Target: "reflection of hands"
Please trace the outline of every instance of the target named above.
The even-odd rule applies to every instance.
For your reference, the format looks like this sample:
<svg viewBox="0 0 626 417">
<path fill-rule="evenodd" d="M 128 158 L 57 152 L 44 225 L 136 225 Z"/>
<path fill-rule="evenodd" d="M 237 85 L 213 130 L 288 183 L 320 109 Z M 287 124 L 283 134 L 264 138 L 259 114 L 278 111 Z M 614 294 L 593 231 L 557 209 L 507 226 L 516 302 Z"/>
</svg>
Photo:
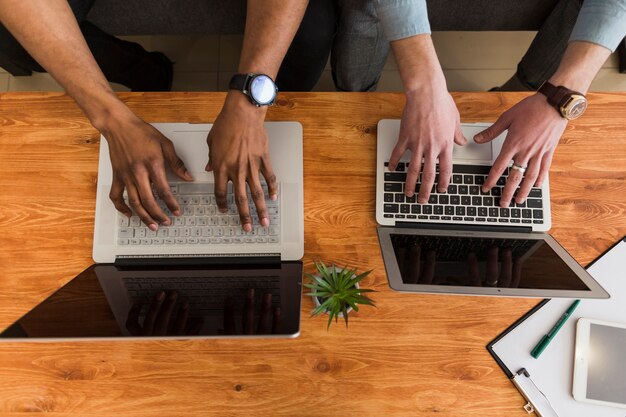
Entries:
<svg viewBox="0 0 626 417">
<path fill-rule="evenodd" d="M 492 126 L 476 135 L 474 139 L 478 143 L 486 143 L 494 139 L 508 128 L 508 132 L 501 151 L 492 168 L 482 188 L 485 192 L 493 187 L 511 161 L 520 166 L 528 166 L 524 174 L 516 170 L 511 170 L 501 196 L 501 207 L 508 207 L 516 189 L 521 181 L 521 186 L 515 199 L 518 204 L 525 201 L 532 187 L 539 187 L 548 173 L 555 149 L 567 124 L 567 120 L 561 117 L 547 102 L 546 97 L 538 93 L 526 98 L 501 115 Z"/>
<path fill-rule="evenodd" d="M 269 226 L 269 219 L 265 201 L 265 195 L 260 181 L 259 172 L 263 175 L 267 184 L 269 197 L 273 200 L 277 199 L 278 187 L 270 159 L 267 134 L 263 125 L 265 110 L 257 108 L 251 104 L 245 96 L 239 92 L 230 92 L 221 112 L 218 116 L 207 138 L 209 149 L 209 162 L 206 167 L 206 171 L 213 171 L 215 180 L 215 192 L 216 202 L 221 212 L 227 211 L 227 184 L 229 180 L 233 182 L 235 197 L 243 230 L 247 232 L 252 230 L 252 222 L 246 188 L 248 184 L 261 225 Z"/>
<path fill-rule="evenodd" d="M 411 245 L 408 249 L 404 249 L 402 254 L 397 258 L 402 262 L 399 265 L 403 281 L 408 284 L 432 284 L 434 278 L 436 258 L 436 252 L 433 250 L 428 250 L 425 254 L 423 266 L 420 266 L 421 254 L 421 247 L 418 245 Z"/>
<path fill-rule="evenodd" d="M 265 293 L 263 296 L 258 324 L 256 332 L 254 328 L 255 314 L 255 289 L 247 289 L 244 310 L 242 316 L 242 322 L 243 334 L 249 335 L 258 334 L 276 334 L 280 320 L 280 307 L 274 307 L 272 310 L 272 293 Z M 234 304 L 232 299 L 227 299 L 224 308 L 224 325 L 223 334 L 231 335 L 238 334 L 236 330 Z"/>
<path fill-rule="evenodd" d="M 117 210 L 129 217 L 133 214 L 131 208 L 151 230 L 156 230 L 159 224 L 169 225 L 171 220 L 159 206 L 153 194 L 151 184 L 154 184 L 157 193 L 174 215 L 179 215 L 179 205 L 171 190 L 167 180 L 164 164 L 166 161 L 173 173 L 182 179 L 189 181 L 193 179 L 176 153 L 172 142 L 153 127 L 131 114 L 125 118 L 115 119 L 103 132 L 108 142 L 113 173 L 113 180 L 110 192 L 110 197 Z M 128 196 L 128 203 L 124 202 L 123 194 L 125 188 Z"/>
<path fill-rule="evenodd" d="M 407 149 L 411 151 L 411 159 L 406 178 L 405 193 L 409 198 L 414 195 L 416 183 L 419 179 L 420 170 L 422 173 L 422 179 L 418 196 L 418 203 L 427 203 L 436 178 L 436 164 L 439 157 L 439 169 L 438 192 L 443 192 L 447 190 L 452 171 L 452 158 L 453 142 L 463 146 L 467 141 L 460 130 L 460 116 L 453 99 L 444 87 L 428 93 L 420 93 L 418 97 L 407 92 L 407 101 L 402 116 L 399 138 L 389 160 L 389 169 L 393 171 Z"/>
<path fill-rule="evenodd" d="M 519 258 L 513 259 L 511 248 L 500 248 L 493 246 L 488 249 L 486 268 L 486 274 L 484 282 L 484 286 L 490 287 L 513 288 L 518 288 L 521 278 L 522 261 Z M 469 276 L 471 285 L 476 286 L 483 286 L 483 281 L 480 274 L 477 257 L 474 252 L 470 252 L 468 256 Z M 498 258 L 500 252 L 501 260 L 500 271 L 498 265 Z"/>
<path fill-rule="evenodd" d="M 160 291 L 155 294 L 154 298 L 149 307 L 143 322 L 143 327 L 139 323 L 139 318 L 142 307 L 141 302 L 136 302 L 129 311 L 126 323 L 126 327 L 132 335 L 137 336 L 166 335 L 195 335 L 199 334 L 202 323 L 202 319 L 189 320 L 189 303 L 185 300 L 180 303 L 178 309 L 175 322 L 170 323 L 178 297 L 177 291 L 172 291 L 167 294 L 163 291 Z"/>
</svg>

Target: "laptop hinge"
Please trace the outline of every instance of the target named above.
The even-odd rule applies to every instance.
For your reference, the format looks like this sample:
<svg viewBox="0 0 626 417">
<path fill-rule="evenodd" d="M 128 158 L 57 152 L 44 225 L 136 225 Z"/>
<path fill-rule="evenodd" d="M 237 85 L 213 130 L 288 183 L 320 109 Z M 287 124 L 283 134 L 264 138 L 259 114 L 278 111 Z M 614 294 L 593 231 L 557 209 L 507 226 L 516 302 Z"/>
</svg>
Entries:
<svg viewBox="0 0 626 417">
<path fill-rule="evenodd" d="M 280 265 L 281 261 L 280 254 L 246 254 L 208 255 L 204 254 L 202 255 L 160 255 L 153 256 L 139 255 L 121 255 L 116 258 L 114 265 L 118 267 L 143 267 L 166 266 L 178 267 L 179 266 L 210 266 L 233 265 L 243 266 L 252 265 Z"/>
<path fill-rule="evenodd" d="M 435 230 L 475 231 L 486 232 L 507 232 L 528 233 L 532 232 L 532 227 L 528 226 L 508 226 L 504 225 L 492 226 L 473 225 L 473 224 L 466 225 L 458 224 L 436 223 L 403 222 L 396 222 L 394 226 L 399 227 Z"/>
</svg>

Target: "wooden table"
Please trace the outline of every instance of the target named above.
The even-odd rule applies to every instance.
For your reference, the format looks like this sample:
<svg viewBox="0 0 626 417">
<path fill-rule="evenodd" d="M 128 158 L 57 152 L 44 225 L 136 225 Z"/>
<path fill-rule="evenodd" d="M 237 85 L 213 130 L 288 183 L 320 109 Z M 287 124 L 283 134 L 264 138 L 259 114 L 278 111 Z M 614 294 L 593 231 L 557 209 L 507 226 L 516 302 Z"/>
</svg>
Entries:
<svg viewBox="0 0 626 417">
<path fill-rule="evenodd" d="M 328 416 L 371 415 L 524 416 L 521 397 L 488 354 L 484 345 L 538 301 L 534 300 L 405 294 L 389 290 L 375 232 L 375 158 L 376 124 L 380 118 L 400 118 L 404 95 L 391 93 L 296 93 L 280 95 L 276 106 L 269 111 L 268 120 L 299 120 L 304 128 L 305 222 L 305 270 L 311 273 L 313 259 L 375 270 L 363 284 L 378 291 L 374 296 L 378 308 L 365 308 L 353 315 L 349 329 L 340 324 L 327 331 L 324 317 L 310 318 L 312 300 L 304 298 L 301 336 L 294 340 L 128 342 L 41 344 L 0 344 L 0 416 L 39 411 L 62 415 L 171 416 L 175 415 Z M 0 94 L 0 287 L 0 329 L 7 326 L 93 262 L 91 258 L 99 136 L 69 97 L 59 93 Z M 554 158 L 551 173 L 553 216 L 552 235 L 584 266 L 626 232 L 626 94 L 590 94 L 590 109 L 581 120 L 570 123 Z M 220 110 L 223 93 L 128 93 L 120 96 L 138 115 L 151 122 L 212 122 Z M 507 93 L 454 93 L 463 122 L 494 121 L 498 115 L 526 95 Z"/>
</svg>

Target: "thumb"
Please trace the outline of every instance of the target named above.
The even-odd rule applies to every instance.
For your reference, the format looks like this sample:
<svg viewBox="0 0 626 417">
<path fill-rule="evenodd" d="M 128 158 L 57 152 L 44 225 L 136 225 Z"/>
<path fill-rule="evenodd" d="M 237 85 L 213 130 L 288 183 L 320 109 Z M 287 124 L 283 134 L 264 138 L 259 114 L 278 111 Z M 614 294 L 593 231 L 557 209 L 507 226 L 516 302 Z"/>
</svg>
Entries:
<svg viewBox="0 0 626 417">
<path fill-rule="evenodd" d="M 460 122 L 457 122 L 454 137 L 454 142 L 458 145 L 462 146 L 466 144 L 467 144 L 468 140 L 467 139 L 462 132 L 460 125 Z"/>
<path fill-rule="evenodd" d="M 497 137 L 503 132 L 507 129 L 509 124 L 505 114 L 502 114 L 495 123 L 486 129 L 479 133 L 474 136 L 474 141 L 479 144 L 486 143 L 491 141 Z"/>
<path fill-rule="evenodd" d="M 193 181 L 193 178 L 185 166 L 183 161 L 179 158 L 175 151 L 174 147 L 171 142 L 162 145 L 164 157 L 173 173 L 182 179 L 188 181 Z"/>
</svg>

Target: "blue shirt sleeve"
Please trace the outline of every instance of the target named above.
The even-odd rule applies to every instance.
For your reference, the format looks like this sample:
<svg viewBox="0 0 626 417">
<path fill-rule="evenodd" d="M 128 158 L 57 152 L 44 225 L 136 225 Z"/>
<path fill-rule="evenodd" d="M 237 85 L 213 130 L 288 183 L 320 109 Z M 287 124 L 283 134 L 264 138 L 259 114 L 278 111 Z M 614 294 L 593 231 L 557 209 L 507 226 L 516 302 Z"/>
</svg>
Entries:
<svg viewBox="0 0 626 417">
<path fill-rule="evenodd" d="M 398 40 L 420 34 L 431 34 L 430 25 L 428 19 L 426 0 L 374 0 L 377 14 L 384 34 L 388 41 Z"/>
<path fill-rule="evenodd" d="M 626 35 L 626 0 L 585 0 L 580 11 L 576 22 L 571 34 L 569 41 L 585 41 L 594 43 L 615 51 L 620 42 Z"/>
</svg>

